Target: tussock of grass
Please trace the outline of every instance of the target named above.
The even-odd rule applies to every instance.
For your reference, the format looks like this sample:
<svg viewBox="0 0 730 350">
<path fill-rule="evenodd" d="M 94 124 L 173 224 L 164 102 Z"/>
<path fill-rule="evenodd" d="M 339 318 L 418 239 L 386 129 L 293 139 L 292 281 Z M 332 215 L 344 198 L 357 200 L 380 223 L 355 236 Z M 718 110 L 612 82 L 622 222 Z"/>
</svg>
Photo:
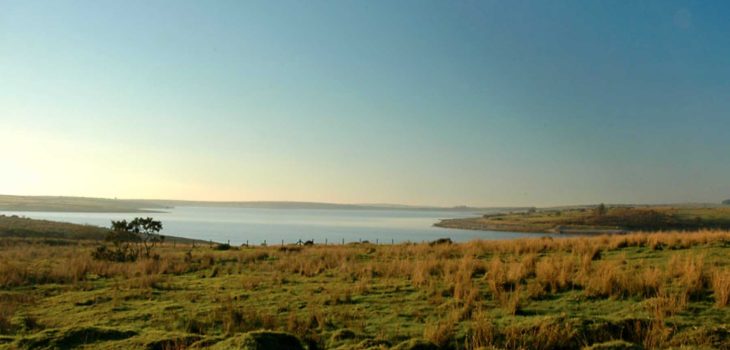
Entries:
<svg viewBox="0 0 730 350">
<path fill-rule="evenodd" d="M 487 347 L 495 343 L 498 332 L 494 323 L 494 322 L 488 313 L 480 309 L 472 314 L 471 322 L 465 341 L 465 348 L 470 349 L 477 349 Z"/>
<path fill-rule="evenodd" d="M 727 306 L 730 301 L 730 269 L 725 269 L 715 271 L 712 277 L 712 285 L 713 295 L 715 303 L 718 308 L 723 308 Z"/>
</svg>

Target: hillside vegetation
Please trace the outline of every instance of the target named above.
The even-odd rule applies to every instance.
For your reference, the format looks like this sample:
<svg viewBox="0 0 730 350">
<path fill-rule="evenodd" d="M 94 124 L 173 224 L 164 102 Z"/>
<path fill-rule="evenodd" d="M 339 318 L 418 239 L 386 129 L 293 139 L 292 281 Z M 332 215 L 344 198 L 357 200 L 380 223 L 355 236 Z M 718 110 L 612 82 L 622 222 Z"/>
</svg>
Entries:
<svg viewBox="0 0 730 350">
<path fill-rule="evenodd" d="M 91 259 L 98 242 L 52 247 L 30 239 L 0 239 L 0 349 L 86 348 L 101 349 L 300 349 L 583 349 L 730 348 L 730 231 L 705 231 L 696 233 L 675 232 L 553 239 L 547 238 L 461 243 L 377 245 L 369 244 L 249 247 L 162 245 L 157 258 L 124 263 Z"/>
<path fill-rule="evenodd" d="M 82 225 L 44 220 L 39 220 L 22 217 L 0 215 L 0 237 L 15 237 L 38 238 L 59 238 L 73 240 L 103 240 L 109 231 L 108 229 L 96 226 L 88 225 Z"/>
<path fill-rule="evenodd" d="M 687 230 L 712 229 L 730 229 L 730 207 L 698 207 L 652 206 L 650 207 L 609 207 L 602 210 L 595 208 L 586 208 L 559 210 L 544 210 L 524 211 L 516 213 L 488 214 L 481 217 L 443 220 L 435 226 L 462 229 L 528 232 L 565 233 L 576 233 L 634 231 Z"/>
<path fill-rule="evenodd" d="M 65 212 L 154 212 L 164 209 L 165 207 L 156 203 L 140 201 L 77 197 L 28 196 L 0 195 L 0 210 L 7 211 L 42 211 Z"/>
<path fill-rule="evenodd" d="M 11 238 L 30 238 L 39 239 L 34 242 L 40 242 L 60 244 L 78 244 L 77 240 L 85 240 L 100 241 L 106 239 L 110 229 L 91 225 L 83 225 L 53 221 L 32 219 L 24 217 L 0 215 L 0 239 Z M 165 238 L 171 242 L 191 243 L 195 242 L 208 244 L 209 242 L 172 236 L 168 236 Z"/>
</svg>

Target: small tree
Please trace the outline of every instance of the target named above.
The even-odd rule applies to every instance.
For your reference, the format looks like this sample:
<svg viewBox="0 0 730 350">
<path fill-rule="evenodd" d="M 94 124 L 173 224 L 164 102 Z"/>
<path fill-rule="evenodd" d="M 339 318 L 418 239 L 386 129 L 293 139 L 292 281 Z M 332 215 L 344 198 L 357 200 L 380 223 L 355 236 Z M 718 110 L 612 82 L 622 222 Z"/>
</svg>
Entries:
<svg viewBox="0 0 730 350">
<path fill-rule="evenodd" d="M 602 203 L 596 207 L 595 212 L 594 212 L 596 216 L 603 216 L 607 213 L 607 209 L 605 205 L 605 204 Z"/>
<path fill-rule="evenodd" d="M 105 246 L 100 246 L 93 254 L 94 258 L 116 261 L 133 261 L 142 255 L 149 258 L 154 247 L 159 243 L 164 242 L 164 237 L 158 233 L 162 228 L 161 222 L 157 221 L 150 217 L 146 218 L 136 218 L 131 221 L 124 220 L 111 222 L 111 231 L 107 235 L 106 240 L 113 244 L 113 249 L 109 249 Z"/>
<path fill-rule="evenodd" d="M 145 218 L 137 218 L 126 224 L 126 232 L 132 234 L 138 246 L 142 246 L 140 250 L 138 247 L 138 251 L 144 250 L 145 257 L 149 258 L 152 250 L 158 243 L 164 242 L 164 237 L 158 233 L 162 230 L 162 223 L 150 217 Z M 121 229 L 125 221 L 116 223 Z M 115 221 L 112 221 L 112 227 L 115 227 Z"/>
</svg>

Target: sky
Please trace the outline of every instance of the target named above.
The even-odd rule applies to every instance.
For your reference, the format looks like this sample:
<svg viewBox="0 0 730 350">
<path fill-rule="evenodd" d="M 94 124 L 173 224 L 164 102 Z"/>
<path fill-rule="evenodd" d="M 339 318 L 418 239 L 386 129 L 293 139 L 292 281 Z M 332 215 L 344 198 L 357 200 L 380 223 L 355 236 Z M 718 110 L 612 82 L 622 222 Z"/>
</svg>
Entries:
<svg viewBox="0 0 730 350">
<path fill-rule="evenodd" d="M 1 194 L 208 200 L 264 200 L 490 206 L 637 203 L 715 202 L 730 198 L 730 13 L 728 1 L 380 1 L 62 1 L 0 1 L 0 190 Z"/>
</svg>

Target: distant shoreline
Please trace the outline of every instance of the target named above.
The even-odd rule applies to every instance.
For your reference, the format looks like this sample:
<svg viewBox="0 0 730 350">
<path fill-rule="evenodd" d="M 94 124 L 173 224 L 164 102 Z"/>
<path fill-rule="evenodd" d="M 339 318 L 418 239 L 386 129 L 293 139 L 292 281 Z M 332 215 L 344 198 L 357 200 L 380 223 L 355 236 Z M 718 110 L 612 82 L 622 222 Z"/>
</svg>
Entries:
<svg viewBox="0 0 730 350">
<path fill-rule="evenodd" d="M 160 213 L 178 206 L 220 207 L 237 208 L 287 209 L 334 210 L 362 210 L 427 211 L 489 213 L 493 213 L 511 210 L 523 210 L 527 208 L 513 207 L 474 207 L 464 206 L 444 207 L 416 206 L 392 204 L 346 204 L 315 202 L 285 201 L 205 201 L 141 199 L 121 199 L 74 197 L 32 196 L 0 195 L 0 211 L 55 212 L 106 213 Z"/>
<path fill-rule="evenodd" d="M 0 212 L 12 212 L 23 213 L 27 212 L 29 213 L 42 212 L 65 213 L 108 213 L 112 214 L 117 213 L 121 214 L 134 213 L 165 213 L 169 211 L 157 210 L 138 209 L 122 210 L 106 210 L 102 209 L 96 210 L 91 209 L 81 210 L 77 210 L 70 208 L 66 209 L 52 208 L 10 208 L 0 207 Z"/>
<path fill-rule="evenodd" d="M 641 231 L 651 232 L 673 230 L 694 231 L 708 229 L 730 229 L 730 207 L 670 206 L 618 206 L 612 207 L 596 206 L 592 208 L 566 209 L 546 209 L 517 212 L 490 214 L 477 217 L 444 219 L 434 224 L 435 227 L 483 231 L 503 231 L 533 233 L 572 234 L 617 234 Z"/>
<path fill-rule="evenodd" d="M 550 227 L 525 225 L 513 224 L 515 225 L 505 224 L 501 225 L 495 224 L 478 223 L 478 218 L 459 218 L 457 219 L 444 219 L 434 224 L 435 227 L 478 231 L 488 231 L 515 232 L 529 234 L 539 233 L 546 234 L 569 234 L 590 235 L 613 234 L 619 234 L 628 233 L 629 231 L 619 228 L 589 227 Z"/>
</svg>

